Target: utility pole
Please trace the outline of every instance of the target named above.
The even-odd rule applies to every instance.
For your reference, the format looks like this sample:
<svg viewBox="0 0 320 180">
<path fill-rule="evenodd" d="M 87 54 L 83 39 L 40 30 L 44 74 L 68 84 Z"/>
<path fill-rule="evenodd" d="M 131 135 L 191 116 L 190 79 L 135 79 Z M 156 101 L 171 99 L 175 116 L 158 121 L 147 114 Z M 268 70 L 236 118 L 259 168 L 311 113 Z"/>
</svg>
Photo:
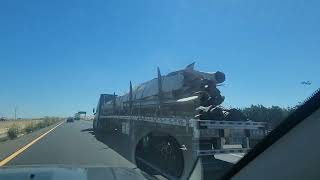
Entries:
<svg viewBox="0 0 320 180">
<path fill-rule="evenodd" d="M 17 120 L 17 106 L 15 106 L 14 111 L 15 116 L 15 120 Z"/>
</svg>

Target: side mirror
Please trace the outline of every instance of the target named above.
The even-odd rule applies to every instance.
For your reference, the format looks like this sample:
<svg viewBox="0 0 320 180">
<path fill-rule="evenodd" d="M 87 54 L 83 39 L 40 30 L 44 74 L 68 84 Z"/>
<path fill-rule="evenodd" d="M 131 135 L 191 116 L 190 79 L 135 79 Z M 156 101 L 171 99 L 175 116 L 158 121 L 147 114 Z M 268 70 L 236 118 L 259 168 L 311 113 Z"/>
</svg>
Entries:
<svg viewBox="0 0 320 180">
<path fill-rule="evenodd" d="M 93 108 L 93 114 L 95 114 L 95 108 Z"/>
</svg>

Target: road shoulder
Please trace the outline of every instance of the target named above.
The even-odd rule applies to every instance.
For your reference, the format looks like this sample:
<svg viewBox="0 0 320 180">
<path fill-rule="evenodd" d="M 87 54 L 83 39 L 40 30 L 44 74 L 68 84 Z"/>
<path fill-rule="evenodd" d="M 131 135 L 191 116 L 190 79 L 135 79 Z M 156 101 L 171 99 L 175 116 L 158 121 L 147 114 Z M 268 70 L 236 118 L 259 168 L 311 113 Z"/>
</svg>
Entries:
<svg viewBox="0 0 320 180">
<path fill-rule="evenodd" d="M 0 142 L 0 161 L 1 161 L 12 154 L 13 153 L 17 151 L 40 136 L 54 127 L 61 122 L 58 122 L 42 129 L 36 131 L 22 136 L 16 139 L 12 140 L 4 141 L 5 142 Z"/>
</svg>

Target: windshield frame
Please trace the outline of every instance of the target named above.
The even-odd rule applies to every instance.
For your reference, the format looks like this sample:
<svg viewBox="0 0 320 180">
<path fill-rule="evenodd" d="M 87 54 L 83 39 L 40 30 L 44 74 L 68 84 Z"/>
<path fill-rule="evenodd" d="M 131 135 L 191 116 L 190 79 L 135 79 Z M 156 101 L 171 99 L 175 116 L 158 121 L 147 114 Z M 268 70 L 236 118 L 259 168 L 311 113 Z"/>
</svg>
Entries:
<svg viewBox="0 0 320 180">
<path fill-rule="evenodd" d="M 298 107 L 295 111 L 286 118 L 272 131 L 263 139 L 250 151 L 238 162 L 228 171 L 225 174 L 221 179 L 224 180 L 228 180 L 232 178 L 236 174 L 240 171 L 252 161 L 286 134 L 302 122 L 308 117 L 319 109 L 320 109 L 320 89 L 317 89 L 310 97 L 306 99 L 304 103 Z"/>
</svg>

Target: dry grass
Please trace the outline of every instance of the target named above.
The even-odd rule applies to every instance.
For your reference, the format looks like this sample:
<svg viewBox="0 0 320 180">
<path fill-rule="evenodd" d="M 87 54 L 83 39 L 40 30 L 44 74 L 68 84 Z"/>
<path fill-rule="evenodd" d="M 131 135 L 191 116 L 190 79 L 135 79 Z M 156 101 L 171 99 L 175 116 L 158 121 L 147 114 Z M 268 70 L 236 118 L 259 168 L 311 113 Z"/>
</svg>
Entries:
<svg viewBox="0 0 320 180">
<path fill-rule="evenodd" d="M 19 127 L 19 129 L 24 129 L 26 127 L 31 124 L 35 124 L 40 122 L 43 120 L 12 120 L 8 121 L 0 121 L 0 134 L 6 133 L 10 127 L 15 126 Z"/>
</svg>

